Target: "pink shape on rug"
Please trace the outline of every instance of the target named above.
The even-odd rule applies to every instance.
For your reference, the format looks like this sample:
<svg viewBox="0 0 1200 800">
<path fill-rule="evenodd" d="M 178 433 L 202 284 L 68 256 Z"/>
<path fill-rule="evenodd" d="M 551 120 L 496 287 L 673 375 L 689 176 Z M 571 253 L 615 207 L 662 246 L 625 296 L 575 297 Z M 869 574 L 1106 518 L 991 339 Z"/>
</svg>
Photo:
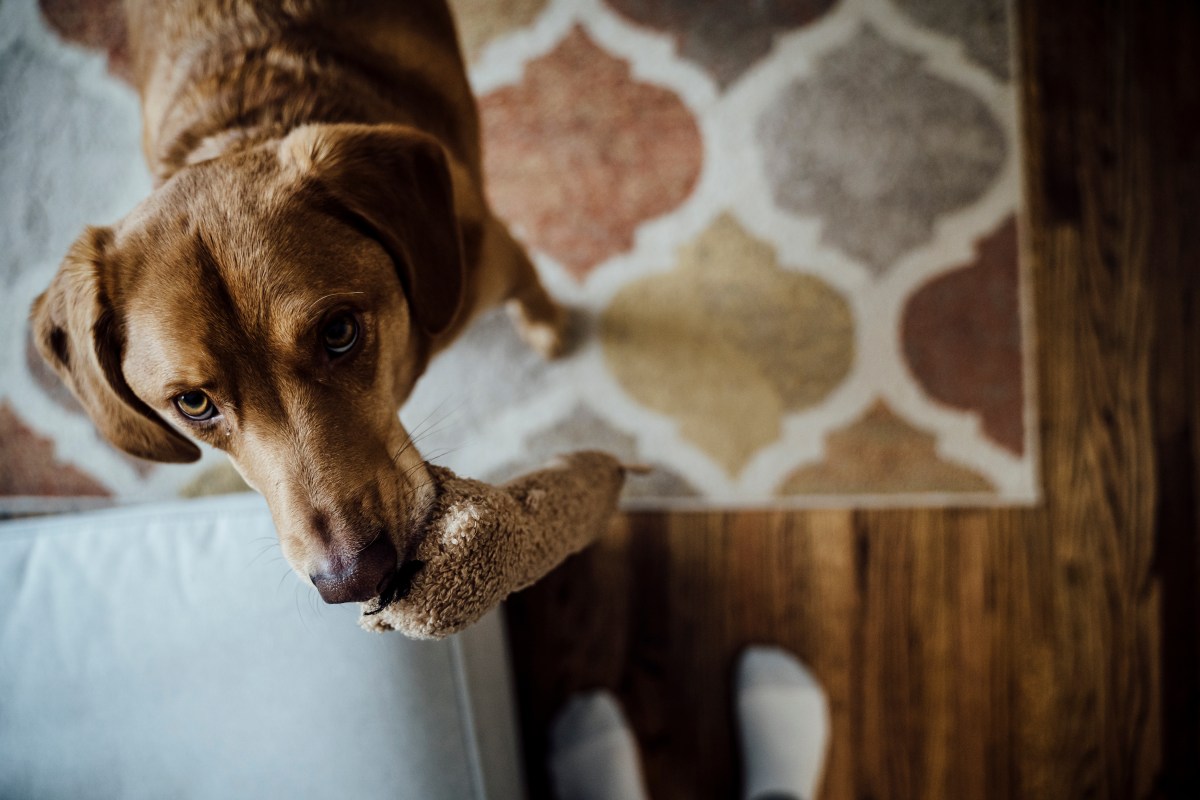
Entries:
<svg viewBox="0 0 1200 800">
<path fill-rule="evenodd" d="M 877 400 L 858 420 L 842 428 L 830 431 L 826 436 L 825 455 L 821 462 L 799 468 L 786 478 L 780 490 L 781 495 L 830 495 L 857 493 L 870 495 L 948 493 L 995 493 L 995 488 L 985 477 L 965 466 L 943 458 L 937 451 L 937 437 L 915 426 L 896 413 L 883 400 Z"/>
<path fill-rule="evenodd" d="M 499 215 L 514 224 L 521 238 L 558 260 L 581 281 L 599 263 L 632 247 L 638 225 L 675 208 L 691 193 L 699 177 L 703 157 L 700 131 L 691 113 L 673 92 L 633 80 L 628 62 L 606 53 L 577 26 L 552 52 L 528 64 L 521 84 L 497 90 L 480 100 L 489 193 Z"/>
<path fill-rule="evenodd" d="M 110 492 L 97 480 L 72 465 L 64 464 L 55 458 L 55 442 L 36 433 L 25 424 L 7 401 L 0 401 L 0 495 L 19 496 L 111 496 Z"/>
<path fill-rule="evenodd" d="M 986 436 L 1019 456 L 1025 451 L 1023 358 L 1019 301 L 1018 239 L 1015 220 L 1010 216 L 995 232 L 977 242 L 977 259 L 927 283 L 910 299 L 903 318 L 902 329 L 904 352 L 915 377 L 932 397 L 954 407 L 979 413 Z"/>
<path fill-rule="evenodd" d="M 32 339 L 27 332 L 26 351 L 26 368 L 34 381 L 49 399 L 68 412 L 86 417 L 86 412 L 72 393 L 50 367 L 46 364 L 38 353 Z M 129 454 L 113 446 L 106 440 L 102 439 L 97 431 L 96 436 L 102 440 L 116 455 L 130 465 L 141 478 L 145 478 L 157 468 L 155 463 Z"/>
<path fill-rule="evenodd" d="M 39 5 L 44 19 L 53 30 L 66 40 L 86 47 L 107 52 L 109 71 L 115 76 L 132 84 L 132 71 L 127 44 L 127 32 L 123 7 L 119 0 L 39 0 Z"/>
</svg>

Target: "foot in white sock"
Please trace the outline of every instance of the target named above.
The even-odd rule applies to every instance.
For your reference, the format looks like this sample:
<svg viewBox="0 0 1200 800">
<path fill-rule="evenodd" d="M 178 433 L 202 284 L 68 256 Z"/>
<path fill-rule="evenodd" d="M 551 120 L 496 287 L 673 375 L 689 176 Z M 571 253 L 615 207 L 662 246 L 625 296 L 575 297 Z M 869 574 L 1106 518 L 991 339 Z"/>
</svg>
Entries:
<svg viewBox="0 0 1200 800">
<path fill-rule="evenodd" d="M 552 725 L 549 764 L 553 787 L 557 800 L 646 800 L 636 743 L 632 733 L 614 697 L 609 692 L 600 691 L 572 696 Z"/>
<path fill-rule="evenodd" d="M 741 654 L 737 670 L 736 705 L 743 759 L 745 800 L 758 800 L 772 797 L 814 800 L 827 750 L 829 734 L 829 712 L 825 694 L 808 669 L 787 651 L 772 647 L 749 647 Z"/>
</svg>

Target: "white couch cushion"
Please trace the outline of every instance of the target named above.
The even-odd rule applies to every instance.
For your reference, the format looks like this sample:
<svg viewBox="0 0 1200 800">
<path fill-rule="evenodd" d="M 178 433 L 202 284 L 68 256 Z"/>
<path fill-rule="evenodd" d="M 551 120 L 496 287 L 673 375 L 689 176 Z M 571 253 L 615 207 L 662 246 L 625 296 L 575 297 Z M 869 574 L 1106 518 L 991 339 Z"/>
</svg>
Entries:
<svg viewBox="0 0 1200 800">
<path fill-rule="evenodd" d="M 515 798 L 522 794 L 507 658 L 501 620 L 495 614 L 458 637 L 435 643 L 369 634 L 356 627 L 357 606 L 326 606 L 288 570 L 280 555 L 269 513 L 256 495 L 0 523 L 0 797 L 255 798 Z"/>
</svg>

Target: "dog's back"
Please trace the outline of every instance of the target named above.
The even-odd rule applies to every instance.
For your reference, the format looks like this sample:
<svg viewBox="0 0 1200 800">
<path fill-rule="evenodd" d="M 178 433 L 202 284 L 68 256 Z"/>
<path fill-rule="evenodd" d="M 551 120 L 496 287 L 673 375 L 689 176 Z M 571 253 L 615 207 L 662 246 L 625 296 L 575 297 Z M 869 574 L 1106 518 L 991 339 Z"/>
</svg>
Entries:
<svg viewBox="0 0 1200 800">
<path fill-rule="evenodd" d="M 143 99 L 143 146 L 152 171 L 160 182 L 188 163 L 202 161 L 244 141 L 276 137 L 301 124 L 313 122 L 403 123 L 434 135 L 477 180 L 480 164 L 476 110 L 465 75 L 452 16 L 442 0 L 353 0 L 295 0 L 275 3 L 251 0 L 125 0 L 136 83 Z"/>
</svg>

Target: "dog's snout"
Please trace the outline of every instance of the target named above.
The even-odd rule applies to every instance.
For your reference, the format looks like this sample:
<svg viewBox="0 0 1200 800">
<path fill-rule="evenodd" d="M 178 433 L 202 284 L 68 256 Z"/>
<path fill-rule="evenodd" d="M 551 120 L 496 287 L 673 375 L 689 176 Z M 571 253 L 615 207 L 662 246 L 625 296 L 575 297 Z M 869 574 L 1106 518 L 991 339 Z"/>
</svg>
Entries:
<svg viewBox="0 0 1200 800">
<path fill-rule="evenodd" d="M 320 569 L 310 574 L 310 578 L 325 602 L 332 604 L 367 601 L 379 594 L 382 589 L 397 570 L 397 554 L 395 548 L 387 536 L 381 534 L 364 550 L 349 556 L 330 556 Z"/>
</svg>

